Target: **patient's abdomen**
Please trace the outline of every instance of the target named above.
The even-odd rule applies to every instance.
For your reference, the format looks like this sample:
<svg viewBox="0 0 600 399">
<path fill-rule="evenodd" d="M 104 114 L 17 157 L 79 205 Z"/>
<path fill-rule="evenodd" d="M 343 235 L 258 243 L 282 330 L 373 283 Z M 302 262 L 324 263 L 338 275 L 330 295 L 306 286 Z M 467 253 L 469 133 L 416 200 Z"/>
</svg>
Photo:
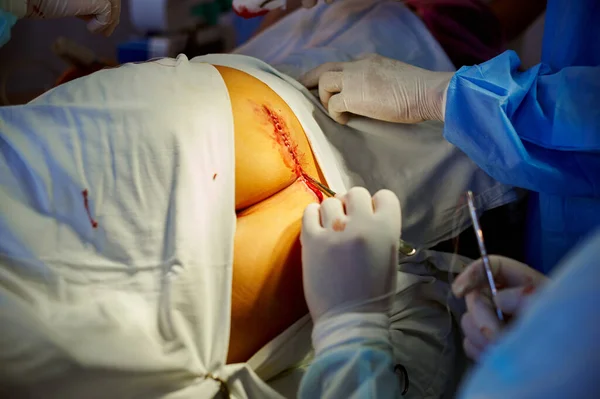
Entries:
<svg viewBox="0 0 600 399">
<path fill-rule="evenodd" d="M 243 72 L 228 67 L 217 67 L 228 89 L 232 108 L 235 133 L 236 193 L 237 228 L 235 237 L 232 292 L 231 331 L 227 363 L 246 362 L 253 354 L 297 320 L 307 313 L 302 287 L 302 276 L 299 238 L 302 214 L 306 206 L 321 199 L 321 194 L 311 185 L 307 184 L 304 174 L 323 181 L 308 141 L 301 125 L 287 104 L 269 87 L 257 79 Z"/>
</svg>

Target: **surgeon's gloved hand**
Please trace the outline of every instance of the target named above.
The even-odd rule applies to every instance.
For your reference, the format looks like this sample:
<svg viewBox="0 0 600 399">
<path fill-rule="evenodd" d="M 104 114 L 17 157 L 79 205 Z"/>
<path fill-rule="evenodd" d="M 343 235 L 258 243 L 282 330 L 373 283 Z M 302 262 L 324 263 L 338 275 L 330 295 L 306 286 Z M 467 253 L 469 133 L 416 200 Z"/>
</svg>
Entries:
<svg viewBox="0 0 600 399">
<path fill-rule="evenodd" d="M 388 339 L 389 313 L 396 287 L 396 272 L 398 257 L 398 241 L 401 229 L 401 214 L 399 201 L 395 194 L 388 190 L 379 191 L 372 197 L 366 188 L 352 188 L 346 195 L 336 198 L 328 198 L 321 204 L 311 204 L 305 210 L 301 235 L 304 291 L 308 306 L 315 325 L 313 332 L 313 344 L 318 354 L 330 347 L 361 337 L 367 337 L 384 342 Z"/>
<path fill-rule="evenodd" d="M 87 26 L 90 31 L 94 33 L 100 33 L 108 37 L 120 22 L 121 0 L 22 0 L 27 2 L 27 16 L 33 18 L 39 18 L 46 19 L 66 17 L 78 17 L 87 21 Z"/>
<path fill-rule="evenodd" d="M 324 64 L 310 71 L 300 78 L 300 82 L 310 89 L 318 87 L 320 100 L 333 119 L 342 124 L 346 124 L 350 113 L 389 122 L 404 123 L 416 123 L 428 120 L 444 121 L 446 95 L 449 83 L 454 73 L 450 72 L 433 72 L 377 55 L 370 55 L 362 59 L 350 62 Z"/>
<path fill-rule="evenodd" d="M 465 297 L 467 306 L 467 313 L 462 317 L 461 324 L 465 338 L 463 343 L 466 354 L 473 360 L 478 360 L 487 347 L 499 334 L 502 326 L 497 318 L 491 298 L 485 270 L 481 259 L 471 264 L 457 277 L 452 286 L 452 290 L 457 297 Z M 547 277 L 535 270 L 524 264 L 509 258 L 498 256 L 490 256 L 491 266 L 498 292 L 495 302 L 509 320 L 519 315 L 527 305 L 532 294 L 548 281 Z"/>
</svg>

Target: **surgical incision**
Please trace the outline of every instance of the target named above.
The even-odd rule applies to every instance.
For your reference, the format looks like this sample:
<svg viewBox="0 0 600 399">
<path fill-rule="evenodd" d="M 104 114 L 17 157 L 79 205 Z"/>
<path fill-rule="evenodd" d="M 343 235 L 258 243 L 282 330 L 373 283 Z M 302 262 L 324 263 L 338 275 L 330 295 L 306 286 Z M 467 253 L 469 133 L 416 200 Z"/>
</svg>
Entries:
<svg viewBox="0 0 600 399">
<path fill-rule="evenodd" d="M 308 188 L 313 192 L 321 203 L 323 199 L 323 194 L 313 183 L 306 179 L 306 173 L 302 166 L 305 163 L 304 156 L 298 149 L 298 145 L 294 143 L 289 134 L 289 129 L 285 122 L 278 113 L 266 105 L 262 105 L 262 109 L 267 116 L 270 123 L 273 129 L 273 137 L 281 153 L 285 163 L 294 173 L 298 179 L 305 183 Z"/>
</svg>

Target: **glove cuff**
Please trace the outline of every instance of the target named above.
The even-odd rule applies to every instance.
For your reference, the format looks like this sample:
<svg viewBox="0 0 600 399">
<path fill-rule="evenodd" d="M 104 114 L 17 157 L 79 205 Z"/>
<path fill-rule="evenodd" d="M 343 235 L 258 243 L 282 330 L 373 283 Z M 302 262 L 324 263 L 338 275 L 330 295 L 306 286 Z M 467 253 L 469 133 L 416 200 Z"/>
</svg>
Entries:
<svg viewBox="0 0 600 399">
<path fill-rule="evenodd" d="M 391 349 L 389 333 L 389 327 L 390 323 L 388 314 L 378 313 L 343 313 L 329 318 L 323 317 L 318 320 L 314 325 L 312 336 L 312 340 L 315 351 L 315 356 L 321 355 L 325 352 L 344 346 L 377 346 Z"/>
<path fill-rule="evenodd" d="M 27 13 L 28 0 L 0 0 L 0 8 L 1 8 L 17 17 L 19 19 L 25 17 Z"/>
<path fill-rule="evenodd" d="M 435 120 L 443 122 L 445 119 L 445 114 L 447 93 L 450 82 L 455 73 L 452 72 L 434 72 L 429 81 L 427 90 L 428 94 L 427 96 L 428 100 L 423 106 L 421 117 L 425 120 Z"/>
<path fill-rule="evenodd" d="M 450 83 L 449 81 L 445 88 L 443 92 L 442 102 L 441 109 L 441 121 L 444 122 L 445 122 L 445 118 L 447 99 L 447 95 L 449 87 L 449 83 Z"/>
</svg>

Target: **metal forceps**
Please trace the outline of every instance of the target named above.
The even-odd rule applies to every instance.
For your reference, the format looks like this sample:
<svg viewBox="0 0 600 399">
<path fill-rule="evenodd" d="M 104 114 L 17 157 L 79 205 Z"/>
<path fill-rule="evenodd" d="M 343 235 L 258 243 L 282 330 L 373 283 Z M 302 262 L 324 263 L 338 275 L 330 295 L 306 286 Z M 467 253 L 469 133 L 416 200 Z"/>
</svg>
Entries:
<svg viewBox="0 0 600 399">
<path fill-rule="evenodd" d="M 411 256 L 416 253 L 416 249 L 411 245 L 407 243 L 401 239 L 399 239 L 398 244 L 399 252 L 406 256 Z M 336 193 L 327 187 L 311 177 L 307 175 L 304 175 L 305 178 L 318 188 L 325 194 L 331 197 L 335 197 Z"/>
<path fill-rule="evenodd" d="M 486 275 L 491 292 L 497 316 L 500 321 L 504 321 L 503 313 L 496 303 L 497 290 L 488 254 L 484 243 L 483 234 L 476 211 L 474 203 L 474 197 L 472 191 L 467 191 L 467 200 L 470 214 L 479 249 L 482 259 Z"/>
</svg>

